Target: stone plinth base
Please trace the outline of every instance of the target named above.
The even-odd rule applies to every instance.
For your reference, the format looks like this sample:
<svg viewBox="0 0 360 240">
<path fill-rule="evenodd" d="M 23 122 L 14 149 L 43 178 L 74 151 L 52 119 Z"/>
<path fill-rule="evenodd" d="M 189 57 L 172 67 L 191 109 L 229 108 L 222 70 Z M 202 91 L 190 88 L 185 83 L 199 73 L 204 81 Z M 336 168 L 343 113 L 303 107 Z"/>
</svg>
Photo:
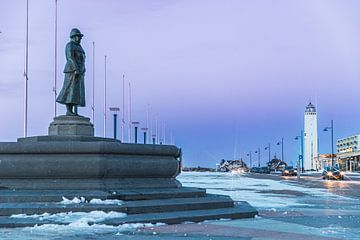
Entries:
<svg viewBox="0 0 360 240">
<path fill-rule="evenodd" d="M 48 130 L 49 136 L 55 136 L 53 135 L 64 136 L 94 136 L 94 129 L 93 125 L 90 121 L 90 119 L 82 116 L 69 116 L 63 115 L 65 116 L 59 116 L 54 118 L 54 120 L 50 125 Z"/>
<path fill-rule="evenodd" d="M 16 143 L 0 143 L 0 183 L 5 179 L 82 179 L 85 183 L 90 179 L 95 179 L 101 182 L 105 179 L 171 179 L 173 182 L 179 171 L 179 165 L 180 149 L 174 146 L 164 145 L 125 144 L 117 142 L 96 141 L 92 142 L 68 141 L 27 141 L 24 140 Z"/>
</svg>

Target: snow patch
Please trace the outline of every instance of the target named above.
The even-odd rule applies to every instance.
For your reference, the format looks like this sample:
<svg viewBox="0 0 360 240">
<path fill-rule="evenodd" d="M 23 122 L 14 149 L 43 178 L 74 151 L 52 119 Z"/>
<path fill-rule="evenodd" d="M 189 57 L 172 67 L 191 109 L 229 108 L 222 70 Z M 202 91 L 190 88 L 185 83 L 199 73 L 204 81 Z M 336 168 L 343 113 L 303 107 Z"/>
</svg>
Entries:
<svg viewBox="0 0 360 240">
<path fill-rule="evenodd" d="M 101 224 L 94 224 L 90 225 L 85 222 L 77 221 L 66 225 L 46 224 L 38 226 L 24 228 L 32 233 L 39 233 L 48 236 L 61 234 L 61 236 L 72 235 L 72 237 L 74 233 L 84 233 L 88 234 L 95 233 L 112 233 L 116 236 L 120 236 L 123 235 L 122 232 L 133 231 L 140 228 L 150 227 L 154 227 L 166 225 L 167 224 L 161 223 L 152 224 L 150 223 L 139 223 L 123 224 L 118 226 L 114 226 Z"/>
<path fill-rule="evenodd" d="M 84 197 L 80 197 L 80 198 L 75 197 L 71 200 L 66 198 L 66 197 L 63 196 L 62 198 L 63 200 L 59 203 L 62 204 L 74 204 L 85 203 L 86 201 Z"/>
<path fill-rule="evenodd" d="M 112 205 L 122 205 L 123 203 L 123 201 L 122 200 L 112 199 L 100 200 L 102 199 L 92 199 L 88 202 L 91 204 L 97 204 L 110 205 L 114 204 Z"/>
<path fill-rule="evenodd" d="M 36 218 L 42 221 L 47 220 L 53 221 L 57 223 L 66 223 L 71 224 L 77 226 L 82 226 L 89 225 L 89 223 L 96 223 L 101 222 L 108 219 L 118 218 L 122 218 L 128 216 L 124 213 L 111 211 L 107 213 L 102 211 L 92 211 L 90 212 L 69 212 L 53 214 L 46 213 L 39 215 L 38 214 L 32 215 L 21 214 L 11 215 L 11 218 Z"/>
<path fill-rule="evenodd" d="M 109 199 L 103 200 L 95 198 L 88 201 L 83 197 L 77 198 L 79 197 L 75 197 L 71 200 L 66 198 L 67 197 L 62 197 L 63 200 L 58 204 L 66 204 L 64 205 L 71 204 L 88 203 L 93 204 L 110 205 L 122 205 L 124 201 L 120 200 L 114 199 Z"/>
</svg>

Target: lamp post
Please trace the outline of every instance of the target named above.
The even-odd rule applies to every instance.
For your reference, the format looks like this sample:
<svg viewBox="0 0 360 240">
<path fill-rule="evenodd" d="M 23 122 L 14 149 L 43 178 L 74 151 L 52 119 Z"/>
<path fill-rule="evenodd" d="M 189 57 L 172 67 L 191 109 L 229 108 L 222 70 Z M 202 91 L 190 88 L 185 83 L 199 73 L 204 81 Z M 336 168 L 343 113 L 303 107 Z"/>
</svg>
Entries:
<svg viewBox="0 0 360 240">
<path fill-rule="evenodd" d="M 117 137 L 117 112 L 120 111 L 120 108 L 116 107 L 110 107 L 109 110 L 113 112 L 113 119 L 114 121 L 113 132 L 114 130 L 113 135 L 114 137 L 112 138 L 116 139 Z"/>
<path fill-rule="evenodd" d="M 147 134 L 148 128 L 141 128 L 141 129 L 143 132 L 143 143 L 146 144 Z"/>
<path fill-rule="evenodd" d="M 303 142 L 304 136 L 303 131 L 301 131 L 301 135 L 300 136 L 296 136 L 295 139 L 296 140 L 300 140 L 301 153 L 299 155 L 297 166 L 297 177 L 299 180 L 300 176 L 300 171 L 303 171 L 303 161 L 304 149 Z M 302 167 L 299 166 L 302 165 Z"/>
<path fill-rule="evenodd" d="M 266 148 L 265 146 L 265 150 L 268 150 L 269 159 L 268 163 L 268 167 L 271 160 L 271 149 L 270 142 Z"/>
<path fill-rule="evenodd" d="M 252 153 L 250 150 L 249 154 L 246 155 L 250 157 L 250 169 L 252 165 Z"/>
<path fill-rule="evenodd" d="M 331 150 L 332 148 L 331 163 L 333 167 L 334 165 L 334 146 L 333 142 L 334 144 L 333 137 L 334 133 L 333 132 L 334 129 L 333 124 L 333 120 L 331 120 L 331 125 L 330 127 L 326 127 L 325 126 L 324 131 L 329 131 L 331 128 Z"/>
<path fill-rule="evenodd" d="M 254 152 L 257 153 L 258 153 L 258 167 L 260 167 L 260 146 L 257 151 Z"/>
<path fill-rule="evenodd" d="M 138 140 L 138 125 L 141 123 L 135 121 L 131 123 L 134 125 L 135 133 L 135 144 L 137 144 Z"/>
<path fill-rule="evenodd" d="M 152 134 L 152 144 L 155 144 L 156 138 L 156 134 Z"/>
<path fill-rule="evenodd" d="M 282 136 L 280 143 L 279 141 L 277 144 L 277 145 L 281 145 L 282 151 L 282 159 L 280 160 L 284 161 L 284 150 L 283 145 L 284 147 L 283 138 Z"/>
</svg>

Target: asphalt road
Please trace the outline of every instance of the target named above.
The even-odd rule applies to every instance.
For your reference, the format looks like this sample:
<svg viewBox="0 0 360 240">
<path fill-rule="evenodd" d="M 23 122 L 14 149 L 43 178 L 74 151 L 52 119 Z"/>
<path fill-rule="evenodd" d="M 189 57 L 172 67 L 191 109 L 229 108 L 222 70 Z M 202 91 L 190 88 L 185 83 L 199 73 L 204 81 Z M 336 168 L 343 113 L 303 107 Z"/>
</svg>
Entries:
<svg viewBox="0 0 360 240">
<path fill-rule="evenodd" d="M 304 186 L 311 188 L 322 188 L 332 193 L 346 197 L 360 198 L 360 175 L 349 175 L 351 174 L 345 176 L 345 180 L 323 180 L 320 171 L 319 173 L 310 175 L 308 174 L 301 175 L 299 181 L 296 176 L 294 177 L 282 176 L 279 174 L 263 174 L 249 173 L 244 176 L 259 179 L 270 179 L 279 181 L 283 181 L 290 182 L 293 184 Z"/>
</svg>

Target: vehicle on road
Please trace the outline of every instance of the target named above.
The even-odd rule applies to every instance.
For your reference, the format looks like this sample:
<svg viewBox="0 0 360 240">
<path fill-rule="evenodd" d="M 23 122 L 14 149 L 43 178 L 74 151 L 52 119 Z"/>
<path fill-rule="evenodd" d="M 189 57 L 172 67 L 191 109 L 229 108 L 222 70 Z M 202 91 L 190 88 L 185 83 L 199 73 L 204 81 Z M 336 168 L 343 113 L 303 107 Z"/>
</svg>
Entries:
<svg viewBox="0 0 360 240">
<path fill-rule="evenodd" d="M 344 180 L 345 173 L 339 170 L 338 168 L 334 167 L 326 167 L 323 171 L 322 175 L 322 179 L 335 180 Z"/>
<path fill-rule="evenodd" d="M 266 174 L 270 174 L 270 169 L 267 167 L 261 167 L 259 171 L 259 173 Z"/>
<path fill-rule="evenodd" d="M 286 166 L 282 171 L 282 176 L 295 176 L 297 175 L 297 171 L 291 166 Z"/>
<path fill-rule="evenodd" d="M 259 173 L 260 172 L 260 168 L 258 167 L 252 167 L 250 171 L 252 173 Z"/>
</svg>

